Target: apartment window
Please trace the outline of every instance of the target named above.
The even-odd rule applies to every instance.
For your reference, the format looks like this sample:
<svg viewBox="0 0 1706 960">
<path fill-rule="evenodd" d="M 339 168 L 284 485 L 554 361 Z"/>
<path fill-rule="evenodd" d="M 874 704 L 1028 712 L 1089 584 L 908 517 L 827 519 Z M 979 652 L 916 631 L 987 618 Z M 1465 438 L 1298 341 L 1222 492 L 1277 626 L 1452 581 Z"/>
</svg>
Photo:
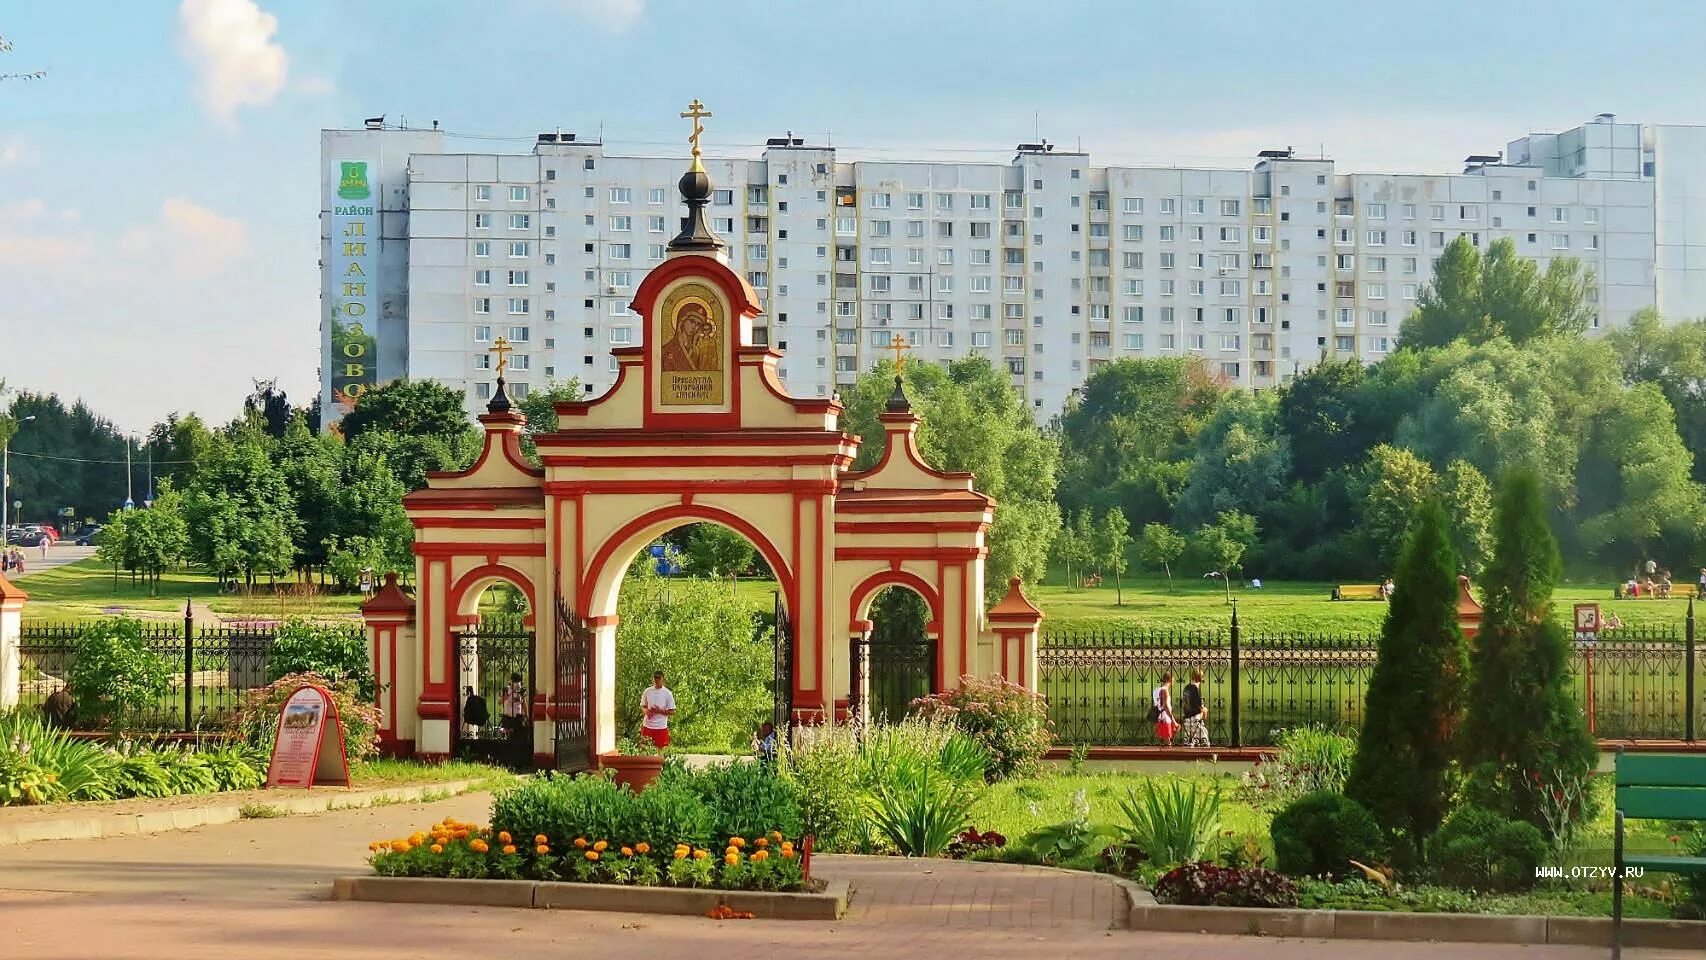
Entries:
<svg viewBox="0 0 1706 960">
<path fill-rule="evenodd" d="M 1592 250 L 1596 250 L 1600 249 L 1600 236 L 1597 234 L 1589 235 L 1587 239 L 1586 249 Z"/>
<path fill-rule="evenodd" d="M 837 216 L 835 222 L 836 235 L 841 236 L 851 236 L 856 235 L 857 229 L 857 218 L 850 216 Z"/>
<path fill-rule="evenodd" d="M 1354 269 L 1355 263 L 1355 256 L 1348 254 L 1340 254 L 1335 256 L 1335 266 L 1337 270 L 1345 271 Z"/>
<path fill-rule="evenodd" d="M 936 288 L 938 293 L 949 294 L 954 291 L 954 279 L 952 275 L 937 276 L 937 284 Z"/>
<path fill-rule="evenodd" d="M 1223 297 L 1236 297 L 1242 295 L 1242 280 L 1222 280 L 1220 283 L 1220 295 Z"/>
<path fill-rule="evenodd" d="M 1175 214 L 1177 209 L 1176 204 L 1176 198 L 1169 197 L 1161 199 L 1161 203 L 1160 212 L 1165 215 Z"/>
<path fill-rule="evenodd" d="M 1127 279 L 1122 281 L 1122 294 L 1129 296 L 1141 296 L 1143 292 L 1143 281 L 1140 279 Z"/>
<path fill-rule="evenodd" d="M 475 326 L 473 335 L 475 343 L 486 343 L 491 341 L 491 327 L 488 325 Z"/>
<path fill-rule="evenodd" d="M 666 188 L 650 188 L 648 192 L 648 203 L 656 205 L 665 203 L 667 200 L 667 192 Z"/>
<path fill-rule="evenodd" d="M 1382 203 L 1371 203 L 1366 206 L 1367 218 L 1373 220 L 1382 220 L 1386 219 L 1386 204 Z"/>
<path fill-rule="evenodd" d="M 1205 292 L 1205 282 L 1201 280 L 1189 280 L 1188 285 L 1189 296 L 1202 296 Z"/>
<path fill-rule="evenodd" d="M 1551 234 L 1551 248 L 1555 250 L 1566 250 L 1570 248 L 1570 242 L 1568 234 Z"/>
<path fill-rule="evenodd" d="M 937 251 L 937 264 L 943 266 L 951 266 L 954 262 L 954 251 L 950 248 L 945 248 Z"/>
<path fill-rule="evenodd" d="M 987 276 L 976 276 L 971 278 L 970 285 L 970 292 L 975 293 L 992 293 L 991 277 Z"/>
<path fill-rule="evenodd" d="M 666 247 L 664 244 L 650 244 L 648 247 L 648 258 L 653 261 L 660 261 L 665 257 Z"/>
<path fill-rule="evenodd" d="M 1175 321 L 1175 308 L 1168 306 L 1160 308 L 1160 314 L 1159 319 L 1162 324 L 1173 324 Z"/>
<path fill-rule="evenodd" d="M 761 185 L 748 186 L 748 203 L 751 205 L 764 205 L 768 204 L 768 187 Z"/>
<path fill-rule="evenodd" d="M 530 198 L 530 188 L 526 186 L 509 186 L 509 198 L 511 202 L 527 202 Z"/>
<path fill-rule="evenodd" d="M 1234 226 L 1223 226 L 1219 228 L 1219 238 L 1222 243 L 1238 243 L 1242 241 L 1242 231 L 1240 227 Z"/>
<path fill-rule="evenodd" d="M 730 217 L 714 218 L 714 228 L 718 233 L 730 234 L 734 233 L 734 219 Z"/>
<path fill-rule="evenodd" d="M 911 210 L 920 210 L 924 209 L 925 203 L 925 195 L 922 193 L 907 193 L 907 207 Z"/>
<path fill-rule="evenodd" d="M 950 221 L 941 221 L 936 223 L 936 237 L 940 239 L 951 239 L 954 234 L 953 228 L 954 224 Z"/>
<path fill-rule="evenodd" d="M 474 200 L 483 202 L 490 201 L 492 197 L 492 189 L 490 185 L 481 184 L 474 186 Z"/>
<path fill-rule="evenodd" d="M 1169 252 L 1164 252 L 1159 255 L 1159 265 L 1161 269 L 1174 269 L 1177 255 Z"/>
<path fill-rule="evenodd" d="M 988 194 L 973 194 L 970 199 L 970 205 L 972 210 L 987 210 L 991 209 L 992 199 L 992 195 Z"/>
<path fill-rule="evenodd" d="M 488 382 L 480 382 L 475 384 L 475 393 L 476 399 L 485 400 L 491 398 L 492 388 L 492 384 Z"/>
<path fill-rule="evenodd" d="M 1143 308 L 1140 306 L 1130 306 L 1122 308 L 1122 322 L 1129 323 L 1140 323 L 1144 320 L 1143 313 Z"/>
<path fill-rule="evenodd" d="M 1338 308 L 1336 315 L 1336 326 L 1354 326 L 1354 311 L 1350 308 Z"/>
<path fill-rule="evenodd" d="M 1599 208 L 1595 207 L 1586 207 L 1584 210 L 1584 222 L 1588 224 L 1597 224 L 1599 221 Z"/>
<path fill-rule="evenodd" d="M 491 311 L 491 302 L 490 298 L 475 298 L 473 302 L 474 313 L 479 314 L 489 314 Z"/>
<path fill-rule="evenodd" d="M 1241 336 L 1234 334 L 1225 334 L 1221 336 L 1220 350 L 1225 351 L 1237 351 L 1241 349 Z"/>
<path fill-rule="evenodd" d="M 631 259 L 632 245 L 624 243 L 613 243 L 608 245 L 609 257 L 614 260 L 627 260 Z"/>
<path fill-rule="evenodd" d="M 1335 232 L 1335 245 L 1349 245 L 1354 242 L 1353 231 L 1349 228 L 1338 228 Z"/>
<path fill-rule="evenodd" d="M 528 285 L 529 281 L 528 271 L 524 270 L 512 270 L 508 272 L 508 285 L 514 287 L 523 287 Z"/>
<path fill-rule="evenodd" d="M 624 270 L 622 271 L 613 271 L 608 274 L 609 285 L 619 290 L 625 290 L 631 287 L 631 272 Z"/>
<path fill-rule="evenodd" d="M 626 204 L 631 203 L 632 196 L 632 192 L 631 188 L 625 187 L 611 187 L 608 192 L 609 202 L 613 204 Z"/>
<path fill-rule="evenodd" d="M 1189 334 L 1187 337 L 1187 349 L 1198 351 L 1206 349 L 1206 335 L 1202 334 Z"/>
<path fill-rule="evenodd" d="M 936 209 L 944 212 L 953 210 L 953 195 L 948 193 L 939 193 L 936 194 Z"/>
<path fill-rule="evenodd" d="M 1159 240 L 1163 242 L 1171 242 L 1175 240 L 1175 227 L 1171 225 L 1163 225 L 1159 227 L 1158 234 Z"/>
<path fill-rule="evenodd" d="M 1128 252 L 1122 254 L 1122 267 L 1126 269 L 1143 269 L 1143 254 L 1140 252 Z"/>
<path fill-rule="evenodd" d="M 1367 231 L 1367 244 L 1371 246 L 1384 246 L 1386 243 L 1386 232 L 1384 229 Z"/>
<path fill-rule="evenodd" d="M 510 230 L 523 230 L 530 229 L 531 219 L 529 214 L 521 213 L 510 214 L 509 223 Z"/>
<path fill-rule="evenodd" d="M 1416 275 L 1418 268 L 1418 258 L 1414 257 L 1405 257 L 1403 260 L 1403 273 L 1407 275 Z"/>
<path fill-rule="evenodd" d="M 1271 228 L 1266 226 L 1257 226 L 1253 228 L 1252 238 L 1255 242 L 1262 243 L 1271 243 Z"/>
<path fill-rule="evenodd" d="M 1272 209 L 1271 198 L 1265 197 L 1253 198 L 1253 213 L 1257 215 L 1271 215 Z"/>
<path fill-rule="evenodd" d="M 1372 283 L 1365 285 L 1365 295 L 1367 299 L 1380 300 L 1386 299 L 1387 293 L 1385 283 Z"/>
<path fill-rule="evenodd" d="M 747 247 L 747 258 L 750 260 L 762 261 L 768 259 L 768 246 L 765 244 L 749 244 Z"/>
<path fill-rule="evenodd" d="M 508 258 L 513 259 L 522 259 L 526 258 L 530 255 L 531 249 L 530 241 L 510 241 L 508 244 Z"/>
<path fill-rule="evenodd" d="M 1189 239 L 1193 242 L 1203 242 L 1205 239 L 1205 227 L 1197 225 L 1193 225 L 1189 227 Z"/>
<path fill-rule="evenodd" d="M 975 239 L 990 239 L 992 235 L 992 223 L 988 221 L 975 221 L 970 224 L 970 238 Z M 1092 224 L 1092 235 L 1095 236 L 1095 226 L 1102 226 L 1102 235 L 1106 236 L 1107 224 Z"/>
<path fill-rule="evenodd" d="M 1459 210 L 1459 219 L 1463 221 L 1469 221 L 1478 220 L 1480 216 L 1480 207 L 1477 205 L 1460 205 Z"/>
<path fill-rule="evenodd" d="M 1443 248 L 1445 245 L 1445 234 L 1441 231 L 1434 231 L 1430 233 L 1430 246 L 1434 248 Z"/>
<path fill-rule="evenodd" d="M 1388 325 L 1388 312 L 1383 309 L 1374 309 L 1367 312 L 1367 323 L 1372 326 L 1384 326 Z"/>
<path fill-rule="evenodd" d="M 479 286 L 489 286 L 491 283 L 491 272 L 488 268 L 474 271 L 474 285 Z"/>
<path fill-rule="evenodd" d="M 662 233 L 666 231 L 666 221 L 664 216 L 648 216 L 648 232 L 655 233 Z"/>
<path fill-rule="evenodd" d="M 1200 215 L 1205 213 L 1206 205 L 1206 200 L 1199 198 L 1192 198 L 1188 200 L 1188 213 L 1195 215 Z"/>
<path fill-rule="evenodd" d="M 527 326 L 509 326 L 507 338 L 510 342 L 518 343 L 527 343 L 530 339 L 530 328 Z"/>
<path fill-rule="evenodd" d="M 474 229 L 489 229 L 491 225 L 491 215 L 487 213 L 476 213 L 474 216 Z"/>
<path fill-rule="evenodd" d="M 719 189 L 714 191 L 713 204 L 720 206 L 733 206 L 733 189 Z M 627 202 L 615 200 L 615 195 L 617 188 L 612 188 L 612 202 Z"/>
<path fill-rule="evenodd" d="M 1430 220 L 1437 221 L 1443 221 L 1445 218 L 1445 206 L 1440 204 L 1430 205 Z"/>
<path fill-rule="evenodd" d="M 612 299 L 608 303 L 608 314 L 613 317 L 626 317 L 629 313 L 626 303 L 621 300 Z"/>
<path fill-rule="evenodd" d="M 1169 351 L 1176 349 L 1176 334 L 1161 334 L 1159 337 L 1159 349 Z"/>
<path fill-rule="evenodd" d="M 992 265 L 992 251 L 987 248 L 978 248 L 971 251 L 970 263 L 975 266 L 987 266 Z M 1105 255 L 1107 251 L 1100 251 Z"/>
<path fill-rule="evenodd" d="M 892 194 L 886 193 L 871 193 L 866 195 L 867 204 L 870 208 L 877 209 L 889 209 L 891 206 Z"/>
<path fill-rule="evenodd" d="M 612 345 L 630 345 L 633 341 L 633 327 L 620 326 L 622 327 L 612 327 L 609 331 L 609 343 Z"/>
<path fill-rule="evenodd" d="M 1168 279 L 1163 279 L 1159 281 L 1159 294 L 1162 296 L 1173 296 L 1175 292 L 1175 281 Z"/>
<path fill-rule="evenodd" d="M 975 348 L 987 348 L 991 346 L 992 342 L 992 334 L 988 331 L 974 331 L 971 335 L 971 345 Z"/>
<path fill-rule="evenodd" d="M 869 249 L 868 262 L 872 265 L 887 265 L 891 264 L 891 249 L 886 247 L 874 247 Z"/>
<path fill-rule="evenodd" d="M 1339 200 L 1335 202 L 1335 215 L 1347 217 L 1353 215 L 1353 206 L 1351 201 L 1347 200 Z"/>
<path fill-rule="evenodd" d="M 1143 227 L 1140 225 L 1124 225 L 1122 228 L 1122 239 L 1126 241 L 1141 241 L 1143 238 Z"/>
<path fill-rule="evenodd" d="M 1568 223 L 1568 211 L 1566 207 L 1552 207 L 1551 222 L 1556 223 Z"/>
<path fill-rule="evenodd" d="M 888 220 L 871 220 L 872 236 L 878 238 L 885 238 L 891 236 L 892 230 L 892 222 Z"/>
<path fill-rule="evenodd" d="M 1222 319 L 1225 324 L 1236 325 L 1242 322 L 1241 308 L 1232 307 L 1222 309 Z"/>
<path fill-rule="evenodd" d="M 489 258 L 491 254 L 491 245 L 490 241 L 481 240 L 483 241 L 475 241 L 473 247 L 473 255 L 477 258 Z"/>
<path fill-rule="evenodd" d="M 1401 241 L 1403 246 L 1416 246 L 1418 241 L 1418 235 L 1417 231 L 1411 230 L 1404 230 L 1401 235 Z"/>
<path fill-rule="evenodd" d="M 874 293 L 888 293 L 892 288 L 892 281 L 890 276 L 885 274 L 873 274 L 868 277 L 868 289 Z"/>
<path fill-rule="evenodd" d="M 1412 301 L 1417 299 L 1417 284 L 1403 284 L 1401 290 L 1402 300 Z"/>
</svg>

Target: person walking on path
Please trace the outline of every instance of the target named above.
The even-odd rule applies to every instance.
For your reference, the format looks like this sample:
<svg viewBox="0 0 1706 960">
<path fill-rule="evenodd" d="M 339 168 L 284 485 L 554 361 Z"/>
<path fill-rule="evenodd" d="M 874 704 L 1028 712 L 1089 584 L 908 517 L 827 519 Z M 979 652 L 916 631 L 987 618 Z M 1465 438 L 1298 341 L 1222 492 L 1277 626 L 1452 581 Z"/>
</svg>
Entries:
<svg viewBox="0 0 1706 960">
<path fill-rule="evenodd" d="M 1154 724 L 1157 738 L 1166 746 L 1171 747 L 1173 739 L 1177 732 L 1177 725 L 1173 716 L 1170 688 L 1175 676 L 1170 671 L 1164 673 L 1159 684 L 1152 690 L 1152 703 L 1148 716 Z"/>
<path fill-rule="evenodd" d="M 643 719 L 641 733 L 661 750 L 668 747 L 670 742 L 669 721 L 676 711 L 676 703 L 672 692 L 665 685 L 663 671 L 656 671 L 653 676 L 653 684 L 645 689 L 642 694 Z"/>
<path fill-rule="evenodd" d="M 1204 675 L 1200 669 L 1192 669 L 1190 682 L 1183 687 L 1179 716 L 1184 746 L 1204 748 L 1211 747 L 1206 726 L 1208 711 L 1203 699 L 1202 686 Z"/>
<path fill-rule="evenodd" d="M 519 736 L 524 726 L 524 718 L 526 710 L 527 689 L 519 672 L 512 673 L 501 695 L 502 727 L 512 737 Z"/>
</svg>

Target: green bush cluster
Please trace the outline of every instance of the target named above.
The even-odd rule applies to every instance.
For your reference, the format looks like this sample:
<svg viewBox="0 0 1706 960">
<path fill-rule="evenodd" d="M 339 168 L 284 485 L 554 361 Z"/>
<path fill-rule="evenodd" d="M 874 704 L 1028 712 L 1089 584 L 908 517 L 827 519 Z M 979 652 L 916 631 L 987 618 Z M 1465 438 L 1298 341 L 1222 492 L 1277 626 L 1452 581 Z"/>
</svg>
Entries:
<svg viewBox="0 0 1706 960">
<path fill-rule="evenodd" d="M 353 681 L 362 702 L 373 702 L 376 691 L 376 682 L 372 670 L 368 644 L 362 632 L 344 627 L 293 620 L 280 626 L 268 651 L 267 680 L 270 684 L 292 674 L 314 674 L 334 682 Z"/>
<path fill-rule="evenodd" d="M 1241 792 L 1245 798 L 1257 806 L 1270 807 L 1286 803 L 1307 794 L 1324 790 L 1336 792 L 1343 790 L 1355 762 L 1358 744 L 1355 738 L 1324 727 L 1311 725 L 1291 728 L 1283 731 L 1278 738 L 1276 754 L 1258 759 L 1251 771 L 1244 777 Z"/>
<path fill-rule="evenodd" d="M 1053 740 L 1045 697 L 998 676 L 987 680 L 963 676 L 959 688 L 921 698 L 913 704 L 914 713 L 922 718 L 949 721 L 983 747 L 989 755 L 985 777 L 992 782 L 1009 777 L 1034 774 Z"/>
<path fill-rule="evenodd" d="M 1548 852 L 1548 844 L 1538 828 L 1524 821 L 1512 820 L 1486 809 L 1468 806 L 1458 809 L 1427 842 L 1428 865 L 1435 878 L 1457 887 L 1481 891 L 1503 892 L 1526 890 L 1536 884 L 1536 870 Z"/>
<path fill-rule="evenodd" d="M 291 695 L 304 685 L 316 685 L 326 690 L 336 706 L 343 729 L 346 757 L 351 764 L 374 757 L 378 751 L 378 727 L 381 719 L 379 711 L 370 698 L 362 698 L 360 682 L 354 679 L 333 680 L 315 673 L 292 673 L 281 676 L 266 686 L 245 691 L 238 709 L 228 723 L 227 730 L 252 748 L 269 755 L 275 742 L 280 711 Z"/>
<path fill-rule="evenodd" d="M 1318 791 L 1301 797 L 1276 814 L 1270 827 L 1278 870 L 1294 876 L 1322 876 L 1341 878 L 1358 872 L 1352 861 L 1368 865 L 1381 864 L 1389 854 L 1389 841 L 1371 813 L 1359 803 L 1334 792 Z"/>
<path fill-rule="evenodd" d="M 0 715 L 0 806 L 172 796 L 258 788 L 264 779 L 266 755 L 238 743 L 195 748 L 130 741 L 107 745 L 76 738 L 46 725 L 34 712 L 16 711 Z"/>
<path fill-rule="evenodd" d="M 129 618 L 111 618 L 97 622 L 84 631 L 67 680 L 69 691 L 76 703 L 79 720 L 96 728 L 126 728 L 148 711 L 156 708 L 171 689 L 173 665 L 149 646 L 140 621 Z"/>
</svg>

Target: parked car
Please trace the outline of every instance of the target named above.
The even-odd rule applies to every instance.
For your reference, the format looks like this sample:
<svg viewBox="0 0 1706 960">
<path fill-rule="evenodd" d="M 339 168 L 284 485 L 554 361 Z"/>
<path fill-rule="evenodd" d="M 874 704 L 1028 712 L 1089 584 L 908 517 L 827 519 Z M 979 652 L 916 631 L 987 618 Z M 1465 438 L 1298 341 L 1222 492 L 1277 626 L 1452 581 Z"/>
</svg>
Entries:
<svg viewBox="0 0 1706 960">
<path fill-rule="evenodd" d="M 74 542 L 79 546 L 93 546 L 98 545 L 98 538 L 103 528 L 97 525 L 84 528 L 78 533 Z"/>
</svg>

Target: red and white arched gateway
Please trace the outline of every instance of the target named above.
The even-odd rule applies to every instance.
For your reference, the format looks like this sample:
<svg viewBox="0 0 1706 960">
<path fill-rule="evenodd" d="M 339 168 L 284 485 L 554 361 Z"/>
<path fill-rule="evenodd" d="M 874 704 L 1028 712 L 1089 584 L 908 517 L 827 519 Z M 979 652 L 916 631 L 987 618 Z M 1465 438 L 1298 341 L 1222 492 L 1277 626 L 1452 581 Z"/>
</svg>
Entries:
<svg viewBox="0 0 1706 960">
<path fill-rule="evenodd" d="M 1007 598 L 987 615 L 983 607 L 985 538 L 996 505 L 973 489 L 971 474 L 945 474 L 925 466 L 913 441 L 919 421 L 898 388 L 881 417 L 887 443 L 881 463 L 866 472 L 849 472 L 861 440 L 840 431 L 838 401 L 792 398 L 777 377 L 778 353 L 752 344 L 752 319 L 761 312 L 754 290 L 728 266 L 703 217 L 710 181 L 697 167 L 681 179 L 689 214 L 665 261 L 641 283 L 632 307 L 644 320 L 644 346 L 613 350 L 621 370 L 613 389 L 594 400 L 557 405 L 558 430 L 535 438 L 543 466 L 533 467 L 519 447 L 524 420 L 500 389 L 481 421 L 487 442 L 477 462 L 466 471 L 438 474 L 404 501 L 416 531 L 416 597 L 404 595 L 394 576 L 364 609 L 372 640 L 385 742 L 393 752 L 435 756 L 451 752 L 458 680 L 457 633 L 479 622 L 478 598 L 494 582 L 512 583 L 528 599 L 528 624 L 542 640 L 533 647 L 531 723 L 535 764 L 577 769 L 615 748 L 617 596 L 631 560 L 661 535 L 691 521 L 723 524 L 751 540 L 775 574 L 788 627 L 777 661 L 788 721 L 798 724 L 841 722 L 864 701 L 855 681 L 854 641 L 868 631 L 870 602 L 884 586 L 903 585 L 925 598 L 935 648 L 932 689 L 955 686 L 962 675 L 1001 675 L 1034 687 L 1038 613 L 1012 582 Z"/>
</svg>

